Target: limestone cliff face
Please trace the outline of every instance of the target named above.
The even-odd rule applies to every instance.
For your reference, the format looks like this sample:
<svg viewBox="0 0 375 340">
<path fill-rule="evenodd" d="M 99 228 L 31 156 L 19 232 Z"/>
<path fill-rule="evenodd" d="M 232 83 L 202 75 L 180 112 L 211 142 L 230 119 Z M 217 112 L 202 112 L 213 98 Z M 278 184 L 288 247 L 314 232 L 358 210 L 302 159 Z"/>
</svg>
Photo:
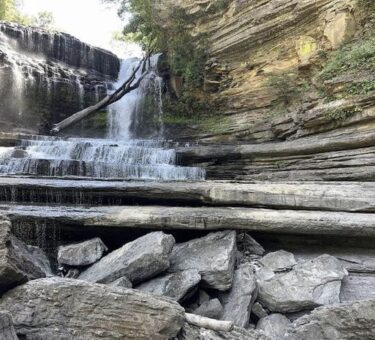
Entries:
<svg viewBox="0 0 375 340">
<path fill-rule="evenodd" d="M 342 124 L 326 117 L 324 104 L 327 100 L 321 94 L 321 86 L 325 85 L 318 82 L 317 77 L 330 53 L 354 38 L 366 28 L 366 14 L 358 0 L 230 0 L 226 1 L 212 0 L 195 1 L 191 0 L 154 0 L 155 16 L 160 25 L 168 30 L 168 18 L 171 12 L 179 7 L 186 11 L 188 18 L 187 28 L 194 36 L 204 32 L 208 37 L 208 49 L 209 57 L 205 82 L 205 90 L 211 99 L 224 98 L 226 102 L 223 113 L 227 116 L 224 132 L 218 135 L 200 134 L 200 138 L 219 140 L 244 140 L 258 142 L 298 137 L 334 128 Z M 341 103 L 334 103 L 334 107 L 340 107 Z"/>
<path fill-rule="evenodd" d="M 2 99 L 0 105 L 0 130 L 7 131 L 14 129 L 36 132 L 42 125 L 55 123 L 84 107 L 90 105 L 107 93 L 107 83 L 113 81 L 118 75 L 120 63 L 118 58 L 110 52 L 90 46 L 67 34 L 54 32 L 48 32 L 37 28 L 33 28 L 11 23 L 0 22 L 0 95 Z"/>
</svg>

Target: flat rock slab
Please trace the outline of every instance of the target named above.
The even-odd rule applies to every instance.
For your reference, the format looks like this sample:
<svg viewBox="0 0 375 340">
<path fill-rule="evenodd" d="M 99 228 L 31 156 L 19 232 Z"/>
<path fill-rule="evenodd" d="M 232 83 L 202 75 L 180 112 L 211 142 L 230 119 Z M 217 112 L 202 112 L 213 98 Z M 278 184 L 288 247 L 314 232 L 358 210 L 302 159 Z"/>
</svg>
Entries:
<svg viewBox="0 0 375 340">
<path fill-rule="evenodd" d="M 24 219 L 49 221 L 79 227 L 92 226 L 130 228 L 139 228 L 163 230 L 170 229 L 199 230 L 223 230 L 230 229 L 254 231 L 262 231 L 276 233 L 312 235 L 331 235 L 357 237 L 355 236 L 375 237 L 375 220 L 373 214 L 336 212 L 290 210 L 276 210 L 247 208 L 179 207 L 153 206 L 108 206 L 88 207 L 20 205 L 0 205 L 0 211 L 12 219 Z"/>
<path fill-rule="evenodd" d="M 47 257 L 41 249 L 28 246 L 11 234 L 11 225 L 10 221 L 2 216 L 0 216 L 0 294 L 1 294 L 12 288 L 29 280 L 46 277 L 51 271 Z"/>
<path fill-rule="evenodd" d="M 261 304 L 273 312 L 295 312 L 323 305 L 338 303 L 342 280 L 346 277 L 347 272 L 339 260 L 329 255 L 323 255 L 315 259 L 297 265 L 289 272 L 281 274 L 276 274 L 271 277 L 258 280 L 259 288 L 259 292 L 258 299 Z"/>
<path fill-rule="evenodd" d="M 292 253 L 281 250 L 275 252 L 269 253 L 263 257 L 260 261 L 260 263 L 267 267 L 275 272 L 290 269 L 297 264 L 297 262 L 293 254 Z"/>
<path fill-rule="evenodd" d="M 135 288 L 145 292 L 149 292 L 154 294 L 167 296 L 177 301 L 180 301 L 195 289 L 201 280 L 201 276 L 197 270 L 193 269 L 192 270 L 188 270 L 160 276 L 143 283 Z"/>
<path fill-rule="evenodd" d="M 184 310 L 176 303 L 169 299 L 162 297 L 157 297 L 134 290 L 122 288 L 113 288 L 106 285 L 88 283 L 83 281 L 57 278 L 48 278 L 31 281 L 7 293 L 0 301 L 0 308 L 8 311 L 13 317 L 14 324 L 17 334 L 24 336 L 28 339 L 52 339 L 56 340 L 75 339 L 145 339 L 164 340 L 176 336 L 184 322 Z"/>
<path fill-rule="evenodd" d="M 220 297 L 222 301 L 224 309 L 222 319 L 228 321 L 232 321 L 236 326 L 246 328 L 249 324 L 251 311 L 253 304 L 257 297 L 257 284 L 255 275 L 253 272 L 253 266 L 247 263 L 240 266 L 235 272 L 231 290 L 227 293 L 223 293 Z"/>
<path fill-rule="evenodd" d="M 81 179 L 82 180 L 22 178 L 0 177 L 0 196 L 2 201 L 13 201 L 16 196 L 18 201 L 28 202 L 27 201 L 55 203 L 60 204 L 74 202 L 78 204 L 90 204 L 121 199 L 123 204 L 127 202 L 152 202 L 182 204 L 190 203 L 215 206 L 246 206 L 250 207 L 259 206 L 272 208 L 329 210 L 334 211 L 359 211 L 364 212 L 375 211 L 375 183 L 367 182 L 344 182 L 340 183 L 324 182 L 278 182 L 236 183 L 225 181 L 185 182 L 165 182 L 161 183 L 136 181 L 105 181 Z"/>
<path fill-rule="evenodd" d="M 265 335 L 269 337 L 272 340 L 276 340 L 285 339 L 285 335 L 288 327 L 291 323 L 288 318 L 281 314 L 274 313 L 259 320 L 257 324 L 256 329 L 263 331 Z"/>
<path fill-rule="evenodd" d="M 70 266 L 87 266 L 92 264 L 96 262 L 101 259 L 103 255 L 108 249 L 105 245 L 100 238 L 94 238 L 80 243 L 61 246 L 58 249 L 58 255 L 57 259 L 59 264 Z"/>
<path fill-rule="evenodd" d="M 170 266 L 169 256 L 175 243 L 173 236 L 165 234 L 162 232 L 154 232 L 145 235 L 135 240 L 112 252 L 80 274 L 79 279 L 91 282 L 104 283 L 109 283 L 125 276 L 134 284 L 141 282 L 153 277 L 166 270 Z"/>
<path fill-rule="evenodd" d="M 202 285 L 209 288 L 225 291 L 229 289 L 232 285 L 233 276 L 236 252 L 236 231 L 223 231 L 221 232 L 211 233 L 204 237 L 196 239 L 183 243 L 175 245 L 170 257 L 171 265 L 168 271 L 173 273 L 193 269 L 198 271 L 202 278 Z"/>
<path fill-rule="evenodd" d="M 289 327 L 286 335 L 286 339 L 291 340 L 318 340 L 371 339 L 375 339 L 375 300 L 369 300 L 359 302 L 347 303 L 330 306 L 321 307 L 314 310 L 309 314 L 298 319 Z"/>
<path fill-rule="evenodd" d="M 15 331 L 12 318 L 10 314 L 6 312 L 0 311 L 0 338 L 3 340 L 19 340 L 19 339 Z"/>
</svg>

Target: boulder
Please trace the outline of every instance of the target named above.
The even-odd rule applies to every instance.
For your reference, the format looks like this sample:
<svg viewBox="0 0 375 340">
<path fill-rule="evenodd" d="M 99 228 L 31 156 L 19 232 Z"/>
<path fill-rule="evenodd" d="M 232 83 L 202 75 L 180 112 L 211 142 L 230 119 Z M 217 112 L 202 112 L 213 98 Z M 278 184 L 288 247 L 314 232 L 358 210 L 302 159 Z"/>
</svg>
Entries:
<svg viewBox="0 0 375 340">
<path fill-rule="evenodd" d="M 0 294 L 1 294 L 12 288 L 29 280 L 46 277 L 46 272 L 51 272 L 49 265 L 49 262 L 43 251 L 35 247 L 30 247 L 28 246 L 11 234 L 11 222 L 6 218 L 0 216 Z"/>
<path fill-rule="evenodd" d="M 222 317 L 223 311 L 223 307 L 219 300 L 217 298 L 210 300 L 203 303 L 196 309 L 192 313 L 195 314 L 206 317 L 214 319 L 219 319 Z"/>
<path fill-rule="evenodd" d="M 265 249 L 254 239 L 249 235 L 246 233 L 243 233 L 239 234 L 238 239 L 239 249 L 244 253 L 248 252 L 250 254 L 261 256 L 265 253 Z"/>
<path fill-rule="evenodd" d="M 124 276 L 108 284 L 111 286 L 114 287 L 130 288 L 133 288 L 133 286 L 132 284 L 127 277 Z"/>
<path fill-rule="evenodd" d="M 17 340 L 19 339 L 16 333 L 13 325 L 13 321 L 11 316 L 9 313 L 1 311 L 0 314 L 0 338 L 3 340 Z"/>
<path fill-rule="evenodd" d="M 146 292 L 149 292 L 154 294 L 167 296 L 177 301 L 180 301 L 189 296 L 189 295 L 197 286 L 201 280 L 201 276 L 197 270 L 191 269 L 193 270 L 188 270 L 160 276 L 155 278 L 136 287 L 136 289 Z"/>
<path fill-rule="evenodd" d="M 269 337 L 272 340 L 280 340 L 284 339 L 287 328 L 291 323 L 288 318 L 281 314 L 275 313 L 261 319 L 258 321 L 256 329 L 263 331 L 265 335 Z"/>
<path fill-rule="evenodd" d="M 242 328 L 236 327 L 232 330 L 228 332 L 220 331 L 215 331 L 195 326 L 185 323 L 183 327 L 177 337 L 172 340 L 271 340 L 260 332 L 256 330 L 246 330 Z"/>
<path fill-rule="evenodd" d="M 375 300 L 362 301 L 321 307 L 314 310 L 309 314 L 298 319 L 291 325 L 288 328 L 286 339 L 291 340 L 336 340 L 351 339 L 355 340 L 360 339 L 375 339 Z"/>
<path fill-rule="evenodd" d="M 47 278 L 31 281 L 7 293 L 0 301 L 0 308 L 9 311 L 13 317 L 14 324 L 17 334 L 27 339 L 52 339 L 56 340 L 69 339 L 158 339 L 162 340 L 175 337 L 184 323 L 184 309 L 170 299 L 162 297 L 157 297 L 134 290 L 122 288 L 114 288 L 107 285 L 97 284 L 77 280 L 57 278 Z"/>
<path fill-rule="evenodd" d="M 255 302 L 253 306 L 251 312 L 259 319 L 263 318 L 267 316 L 268 316 L 268 314 L 267 312 L 259 302 Z"/>
<path fill-rule="evenodd" d="M 72 266 L 87 266 L 92 264 L 96 262 L 102 258 L 104 253 L 109 250 L 105 245 L 100 238 L 93 238 L 93 239 L 85 241 L 81 243 L 62 246 L 58 247 L 58 255 L 57 259 L 59 264 L 63 265 Z"/>
<path fill-rule="evenodd" d="M 164 234 L 163 232 L 154 232 L 143 236 L 129 243 L 107 255 L 80 274 L 79 279 L 91 282 L 105 283 L 109 283 L 125 276 L 134 284 L 151 278 L 164 271 L 168 268 L 170 263 L 169 258 L 170 253 L 175 243 L 173 236 Z"/>
<path fill-rule="evenodd" d="M 224 308 L 222 320 L 232 321 L 236 325 L 240 327 L 247 327 L 249 323 L 252 306 L 257 297 L 257 286 L 255 274 L 253 272 L 253 267 L 249 264 L 243 264 L 235 271 L 233 283 L 231 290 L 226 293 L 222 293 L 220 297 Z"/>
<path fill-rule="evenodd" d="M 323 255 L 312 260 L 297 265 L 289 272 L 275 275 L 268 278 L 258 279 L 259 289 L 259 302 L 265 307 L 274 312 L 295 312 L 306 309 L 310 309 L 322 305 L 327 305 L 339 302 L 339 297 L 341 285 L 341 281 L 346 277 L 347 272 L 340 261 L 334 257 L 329 255 Z"/>
<path fill-rule="evenodd" d="M 236 231 L 222 231 L 220 232 L 211 233 L 204 237 L 192 240 L 184 243 L 178 244 L 174 247 L 170 258 L 171 264 L 169 271 L 174 272 L 182 271 L 190 269 L 194 269 L 198 270 L 202 278 L 202 285 L 206 287 L 223 291 L 228 290 L 232 284 L 234 267 L 236 255 Z"/>
<path fill-rule="evenodd" d="M 267 267 L 275 272 L 282 271 L 284 271 L 290 269 L 297 264 L 297 262 L 293 254 L 289 252 L 283 251 L 285 250 L 282 250 L 270 253 L 269 253 L 263 257 L 260 261 L 260 263 Z"/>
</svg>

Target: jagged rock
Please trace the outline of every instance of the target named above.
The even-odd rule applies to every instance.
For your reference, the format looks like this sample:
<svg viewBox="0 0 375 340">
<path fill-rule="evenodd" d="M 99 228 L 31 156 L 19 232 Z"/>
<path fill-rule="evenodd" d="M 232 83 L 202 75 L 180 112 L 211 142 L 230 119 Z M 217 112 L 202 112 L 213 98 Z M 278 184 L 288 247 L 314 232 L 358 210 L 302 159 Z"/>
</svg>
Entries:
<svg viewBox="0 0 375 340">
<path fill-rule="evenodd" d="M 220 297 L 223 303 L 224 310 L 222 320 L 233 321 L 236 326 L 243 327 L 249 326 L 250 315 L 253 304 L 257 297 L 257 287 L 256 278 L 253 272 L 253 267 L 249 264 L 243 264 L 235 271 L 233 283 L 231 290 L 227 293 L 223 293 Z"/>
<path fill-rule="evenodd" d="M 246 233 L 243 233 L 239 234 L 238 239 L 239 249 L 243 252 L 248 252 L 251 254 L 262 256 L 265 252 L 265 249 L 255 240 L 249 235 Z"/>
<path fill-rule="evenodd" d="M 0 338 L 3 340 L 19 340 L 14 328 L 12 318 L 10 314 L 2 311 L 0 313 Z"/>
<path fill-rule="evenodd" d="M 17 334 L 28 339 L 104 339 L 158 339 L 162 340 L 175 337 L 184 323 L 184 309 L 170 299 L 162 297 L 157 297 L 134 290 L 122 288 L 115 288 L 100 284 L 94 284 L 77 280 L 54 278 L 48 278 L 31 281 L 7 293 L 0 301 L 0 308 L 9 311 L 13 317 L 14 324 Z"/>
<path fill-rule="evenodd" d="M 215 319 L 219 319 L 222 317 L 223 311 L 223 307 L 219 300 L 217 298 L 204 302 L 196 309 L 192 312 L 195 314 L 206 317 Z"/>
<path fill-rule="evenodd" d="M 133 286 L 132 284 L 127 277 L 124 276 L 108 284 L 111 286 L 114 287 L 130 288 L 133 288 Z"/>
<path fill-rule="evenodd" d="M 236 327 L 230 332 L 217 332 L 209 329 L 201 328 L 185 323 L 183 327 L 178 335 L 174 340 L 271 340 L 261 333 L 255 330 L 246 330 L 242 328 Z"/>
<path fill-rule="evenodd" d="M 51 272 L 48 261 L 42 250 L 28 246 L 11 234 L 11 222 L 6 218 L 0 215 L 0 294 L 20 284 L 33 279 L 45 277 L 47 272 Z"/>
<path fill-rule="evenodd" d="M 294 312 L 306 309 L 313 308 L 317 306 L 331 304 L 339 302 L 339 298 L 341 283 L 347 272 L 339 260 L 329 255 L 323 255 L 312 260 L 296 265 L 292 271 L 281 274 L 277 274 L 268 279 L 258 280 L 259 288 L 259 294 L 258 299 L 261 304 L 273 312 Z"/>
<path fill-rule="evenodd" d="M 96 262 L 101 259 L 103 255 L 108 249 L 105 245 L 100 238 L 93 238 L 93 239 L 85 241 L 81 243 L 67 245 L 59 247 L 58 252 L 58 257 L 57 257 L 59 264 L 70 266 L 87 266 L 92 264 Z"/>
<path fill-rule="evenodd" d="M 263 318 L 258 321 L 256 329 L 263 331 L 265 335 L 269 337 L 272 340 L 280 340 L 284 339 L 285 333 L 287 328 L 291 323 L 288 318 L 281 314 L 274 313 L 276 314 L 271 314 Z"/>
<path fill-rule="evenodd" d="M 149 292 L 154 294 L 167 296 L 177 301 L 179 301 L 188 296 L 197 286 L 201 280 L 201 276 L 198 271 L 193 269 L 175 273 L 163 275 L 155 278 L 136 287 L 136 289 L 146 292 Z"/>
<path fill-rule="evenodd" d="M 234 267 L 236 252 L 236 231 L 223 231 L 221 232 L 211 233 L 204 237 L 192 240 L 181 244 L 177 244 L 173 249 L 170 259 L 171 261 L 170 272 L 174 272 L 192 269 L 198 270 L 201 275 L 203 286 L 224 291 L 230 288 L 232 284 Z"/>
<path fill-rule="evenodd" d="M 296 266 L 297 262 L 293 254 L 289 252 L 283 251 L 285 250 L 281 250 L 275 252 L 269 253 L 263 257 L 260 261 L 263 265 L 269 268 L 275 272 L 282 271 L 289 269 L 291 269 L 295 264 Z"/>
<path fill-rule="evenodd" d="M 269 315 L 268 314 L 267 312 L 259 302 L 256 302 L 252 307 L 252 308 L 251 312 L 258 318 L 260 319 L 265 317 Z"/>
<path fill-rule="evenodd" d="M 112 252 L 90 267 L 79 275 L 79 279 L 91 282 L 105 283 L 109 283 L 114 281 L 121 277 L 125 276 L 134 284 L 151 278 L 164 271 L 168 268 L 170 263 L 169 258 L 170 253 L 175 243 L 173 236 L 164 234 L 163 232 L 153 232 L 139 238 L 132 242 L 126 244 L 122 247 Z"/>
<path fill-rule="evenodd" d="M 361 339 L 375 339 L 375 300 L 364 301 L 341 304 L 330 306 L 321 307 L 314 310 L 309 314 L 298 319 L 288 328 L 286 339 L 291 340 L 337 340 L 350 339 L 354 340 Z"/>
</svg>

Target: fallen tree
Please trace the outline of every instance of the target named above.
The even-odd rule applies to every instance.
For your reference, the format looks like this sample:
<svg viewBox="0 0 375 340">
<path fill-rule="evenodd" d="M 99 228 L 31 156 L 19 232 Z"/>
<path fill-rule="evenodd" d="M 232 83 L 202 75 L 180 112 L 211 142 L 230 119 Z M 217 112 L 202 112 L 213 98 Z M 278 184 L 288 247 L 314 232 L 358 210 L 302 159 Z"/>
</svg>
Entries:
<svg viewBox="0 0 375 340">
<path fill-rule="evenodd" d="M 51 134 L 55 134 L 88 116 L 99 111 L 104 108 L 116 102 L 122 98 L 126 94 L 138 88 L 141 82 L 148 72 L 146 66 L 150 61 L 151 52 L 138 63 L 137 68 L 134 68 L 132 73 L 128 79 L 117 89 L 113 93 L 108 95 L 99 102 L 80 111 L 75 113 L 62 121 L 54 125 L 50 132 Z M 137 80 L 137 73 L 142 67 L 142 73 Z"/>
</svg>

